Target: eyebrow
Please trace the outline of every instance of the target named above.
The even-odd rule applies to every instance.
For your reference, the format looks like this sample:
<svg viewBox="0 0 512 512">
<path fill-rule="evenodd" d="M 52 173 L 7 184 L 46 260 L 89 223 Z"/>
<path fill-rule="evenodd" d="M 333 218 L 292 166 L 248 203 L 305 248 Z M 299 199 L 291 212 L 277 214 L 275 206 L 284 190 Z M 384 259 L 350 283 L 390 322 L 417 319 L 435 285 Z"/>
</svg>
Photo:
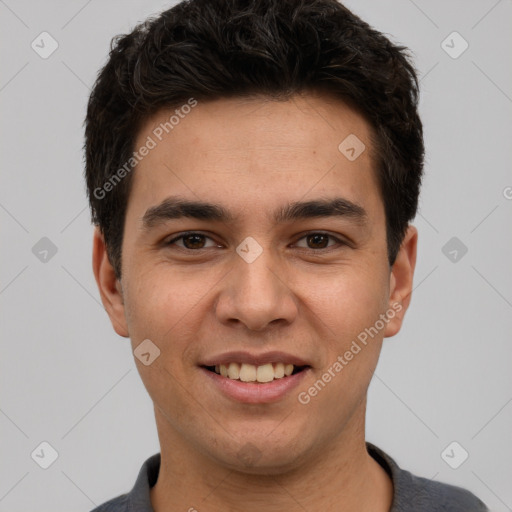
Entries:
<svg viewBox="0 0 512 512">
<path fill-rule="evenodd" d="M 178 196 L 172 196 L 165 199 L 159 204 L 148 209 L 142 218 L 142 226 L 144 231 L 149 231 L 156 226 L 173 219 L 188 218 L 201 220 L 225 222 L 227 223 L 236 221 L 239 217 L 234 215 L 222 205 L 206 202 L 189 200 Z M 312 218 L 339 217 L 345 217 L 360 225 L 367 224 L 368 214 L 362 206 L 340 197 L 326 199 L 318 199 L 302 202 L 293 202 L 277 209 L 273 215 L 273 221 L 280 224 L 297 220 L 302 220 Z"/>
</svg>

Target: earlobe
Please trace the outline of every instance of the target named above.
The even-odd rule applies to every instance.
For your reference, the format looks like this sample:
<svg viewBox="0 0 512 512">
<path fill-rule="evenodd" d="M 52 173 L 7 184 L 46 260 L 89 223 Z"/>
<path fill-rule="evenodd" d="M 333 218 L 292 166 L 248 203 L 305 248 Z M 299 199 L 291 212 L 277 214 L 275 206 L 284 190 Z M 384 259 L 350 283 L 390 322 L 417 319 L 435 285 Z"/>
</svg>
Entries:
<svg viewBox="0 0 512 512">
<path fill-rule="evenodd" d="M 413 285 L 413 279 L 416 262 L 417 246 L 418 235 L 417 230 L 414 226 L 409 225 L 403 241 L 390 273 L 389 304 L 389 310 L 388 318 L 390 319 L 386 327 L 384 336 L 389 337 L 393 336 L 399 332 L 407 309 L 410 303 Z"/>
<path fill-rule="evenodd" d="M 103 305 L 111 321 L 113 327 L 117 334 L 123 337 L 129 337 L 129 335 L 126 323 L 122 285 L 120 281 L 116 278 L 115 272 L 109 260 L 106 247 L 103 236 L 97 226 L 94 231 L 93 244 L 93 270 L 95 278 L 100 294 Z"/>
</svg>

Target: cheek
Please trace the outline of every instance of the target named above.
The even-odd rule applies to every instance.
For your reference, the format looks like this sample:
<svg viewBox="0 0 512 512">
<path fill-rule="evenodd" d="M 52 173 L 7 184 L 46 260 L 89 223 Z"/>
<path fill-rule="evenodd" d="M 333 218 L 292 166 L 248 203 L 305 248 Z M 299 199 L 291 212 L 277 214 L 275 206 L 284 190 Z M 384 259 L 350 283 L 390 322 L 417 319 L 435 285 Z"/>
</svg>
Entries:
<svg viewBox="0 0 512 512">
<path fill-rule="evenodd" d="M 385 311 L 387 303 L 385 281 L 376 275 L 370 276 L 362 272 L 346 273 L 343 277 L 331 281 L 328 293 L 309 295 L 309 305 L 314 314 L 317 337 L 325 351 L 322 360 L 322 367 L 317 370 L 312 387 L 303 390 L 302 398 L 314 412 L 316 416 L 322 417 L 323 427 L 328 435 L 335 435 L 344 421 L 348 421 L 361 407 L 378 360 L 382 344 L 384 329 L 371 330 Z"/>
<path fill-rule="evenodd" d="M 190 407 L 190 393 L 200 395 L 200 390 L 193 390 L 189 381 L 188 368 L 186 364 L 187 351 L 191 338 L 191 332 L 198 326 L 195 307 L 204 295 L 204 291 L 193 289 L 170 272 L 164 272 L 157 267 L 129 281 L 133 284 L 126 294 L 125 309 L 129 327 L 132 348 L 134 352 L 142 341 L 148 339 L 157 346 L 160 354 L 148 365 L 143 364 L 134 353 L 134 359 L 142 381 L 149 395 L 162 414 L 166 411 L 174 411 L 171 416 L 166 419 L 177 427 L 182 421 L 193 422 L 194 409 Z"/>
<path fill-rule="evenodd" d="M 129 329 L 133 351 L 144 340 L 149 339 L 161 350 L 158 356 L 150 366 L 146 366 L 135 358 L 139 373 L 149 394 L 155 403 L 161 406 L 162 410 L 172 410 L 179 411 L 185 408 L 189 394 L 196 392 L 200 396 L 202 390 L 193 390 L 194 383 L 189 372 L 195 364 L 202 339 L 207 337 L 203 331 L 208 306 L 211 302 L 210 290 L 213 294 L 216 282 L 220 279 L 216 274 L 210 277 L 205 274 L 171 272 L 168 264 L 154 265 L 151 270 L 138 275 L 127 295 L 126 308 Z M 188 391 L 183 398 L 184 388 Z"/>
<path fill-rule="evenodd" d="M 194 314 L 195 309 L 202 301 L 206 299 L 205 295 L 211 287 L 206 279 L 199 279 L 191 273 L 183 276 L 169 270 L 167 262 L 167 266 L 155 264 L 151 270 L 145 272 L 130 280 L 133 284 L 126 293 L 125 309 L 131 337 L 137 340 L 149 338 L 164 347 L 170 338 L 176 340 L 176 333 L 184 328 Z"/>
<path fill-rule="evenodd" d="M 347 343 L 356 338 L 361 331 L 372 326 L 387 307 L 386 282 L 381 275 L 371 274 L 363 269 L 347 268 L 333 275 L 315 279 L 303 277 L 305 300 L 316 318 L 315 322 L 323 327 L 328 338 L 336 340 L 333 344 L 337 350 L 341 350 Z"/>
</svg>

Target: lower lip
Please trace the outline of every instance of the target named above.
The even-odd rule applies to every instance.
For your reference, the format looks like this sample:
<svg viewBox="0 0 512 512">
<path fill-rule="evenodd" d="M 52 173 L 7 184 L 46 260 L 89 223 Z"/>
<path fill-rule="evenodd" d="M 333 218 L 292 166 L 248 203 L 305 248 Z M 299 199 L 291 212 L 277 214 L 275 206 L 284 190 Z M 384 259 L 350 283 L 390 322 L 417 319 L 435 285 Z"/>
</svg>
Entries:
<svg viewBox="0 0 512 512">
<path fill-rule="evenodd" d="M 239 380 L 230 379 L 201 367 L 200 369 L 211 379 L 215 386 L 224 394 L 230 398 L 240 402 L 251 404 L 270 403 L 279 401 L 295 388 L 304 378 L 311 368 L 307 368 L 293 375 L 274 380 L 267 383 L 243 382 Z"/>
</svg>

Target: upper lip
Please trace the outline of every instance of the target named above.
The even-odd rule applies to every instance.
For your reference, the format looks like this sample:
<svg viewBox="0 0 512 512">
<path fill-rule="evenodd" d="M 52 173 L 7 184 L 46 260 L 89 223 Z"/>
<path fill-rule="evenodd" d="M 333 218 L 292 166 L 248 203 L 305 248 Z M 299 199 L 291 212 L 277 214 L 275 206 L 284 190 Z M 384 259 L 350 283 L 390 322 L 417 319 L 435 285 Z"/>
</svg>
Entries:
<svg viewBox="0 0 512 512">
<path fill-rule="evenodd" d="M 200 363 L 200 366 L 207 366 L 226 365 L 233 362 L 251 364 L 251 365 L 260 366 L 269 363 L 277 363 L 292 364 L 295 366 L 309 366 L 309 364 L 301 358 L 297 356 L 280 351 L 270 351 L 259 354 L 255 354 L 245 351 L 230 351 L 214 356 L 212 356 Z"/>
</svg>

